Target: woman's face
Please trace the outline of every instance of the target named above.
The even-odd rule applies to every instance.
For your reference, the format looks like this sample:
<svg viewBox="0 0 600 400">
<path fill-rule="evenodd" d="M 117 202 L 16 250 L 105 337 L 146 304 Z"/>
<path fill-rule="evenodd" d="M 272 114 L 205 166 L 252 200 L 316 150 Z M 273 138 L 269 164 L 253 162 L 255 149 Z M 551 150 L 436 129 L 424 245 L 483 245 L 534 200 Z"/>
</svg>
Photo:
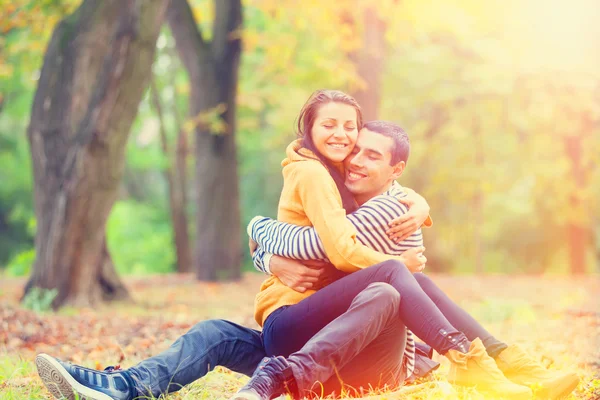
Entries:
<svg viewBox="0 0 600 400">
<path fill-rule="evenodd" d="M 357 114 L 356 109 L 352 106 L 344 103 L 336 102 L 331 102 L 321 106 L 318 110 L 315 121 L 312 127 L 312 136 L 313 142 L 317 150 L 327 159 L 333 162 L 342 162 L 352 151 L 356 142 L 358 133 L 357 124 Z"/>
</svg>

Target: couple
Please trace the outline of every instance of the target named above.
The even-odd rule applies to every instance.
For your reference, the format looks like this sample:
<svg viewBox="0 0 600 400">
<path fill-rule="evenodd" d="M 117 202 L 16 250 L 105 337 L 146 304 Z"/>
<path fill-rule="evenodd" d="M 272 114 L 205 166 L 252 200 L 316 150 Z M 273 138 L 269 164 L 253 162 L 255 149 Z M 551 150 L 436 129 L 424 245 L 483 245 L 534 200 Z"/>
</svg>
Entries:
<svg viewBox="0 0 600 400">
<path fill-rule="evenodd" d="M 392 123 L 377 121 L 362 124 L 360 108 L 353 98 L 338 91 L 322 90 L 314 93 L 302 109 L 298 121 L 299 139 L 289 146 L 283 164 L 284 184 L 279 206 L 278 221 L 260 217 L 253 219 L 248 227 L 255 266 L 272 275 L 264 282 L 256 300 L 255 318 L 263 328 L 262 333 L 221 320 L 202 321 L 180 338 L 166 351 L 127 370 L 109 368 L 101 372 L 66 363 L 42 353 L 36 359 L 39 375 L 55 397 L 98 399 L 130 399 L 175 391 L 201 377 L 218 364 L 249 375 L 254 371 L 252 378 L 233 398 L 240 399 L 269 399 L 288 392 L 293 398 L 318 394 L 339 393 L 345 387 L 393 387 L 423 372 L 414 366 L 419 362 L 412 332 L 451 361 L 450 380 L 458 384 L 475 385 L 479 390 L 512 399 L 532 397 L 531 385 L 538 387 L 541 398 L 559 398 L 569 394 L 579 381 L 575 374 L 547 370 L 516 346 L 509 346 L 495 338 L 467 313 L 450 300 L 430 279 L 421 273 L 425 262 L 419 225 L 430 224 L 426 202 L 419 196 L 394 182 L 404 171 L 409 151 L 408 137 L 401 128 Z M 389 223 L 402 215 L 415 223 L 407 233 L 404 224 L 400 231 L 389 232 Z M 326 260 L 345 274 L 341 277 L 320 264 L 316 266 L 309 260 Z M 304 271 L 305 280 L 288 279 L 302 275 L 297 271 Z M 409 211 L 399 200 L 411 205 Z"/>
</svg>

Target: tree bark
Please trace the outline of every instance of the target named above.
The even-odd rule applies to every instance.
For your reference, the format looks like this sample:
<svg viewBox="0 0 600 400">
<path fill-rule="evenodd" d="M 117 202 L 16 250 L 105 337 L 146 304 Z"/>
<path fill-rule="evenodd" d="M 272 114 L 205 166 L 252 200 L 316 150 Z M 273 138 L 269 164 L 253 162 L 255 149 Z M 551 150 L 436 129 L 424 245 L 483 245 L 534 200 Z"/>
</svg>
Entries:
<svg viewBox="0 0 600 400">
<path fill-rule="evenodd" d="M 33 105 L 28 134 L 33 164 L 35 209 L 37 220 L 36 245 L 36 260 L 25 292 L 34 287 L 59 289 L 52 306 L 57 307 L 67 303 L 77 306 L 91 306 L 103 300 L 128 298 L 127 292 L 117 276 L 106 244 L 105 227 L 123 173 L 125 144 L 139 104 L 150 77 L 156 42 L 168 0 L 85 0 L 77 10 L 58 25 L 54 32 L 44 58 L 44 62 Z"/>
<path fill-rule="evenodd" d="M 378 17 L 374 8 L 367 8 L 364 14 L 363 21 L 363 44 L 360 49 L 350 54 L 350 58 L 356 66 L 358 74 L 362 81 L 360 86 L 350 92 L 361 106 L 363 112 L 363 116 L 365 121 L 378 119 L 381 95 L 381 77 L 386 49 L 385 37 L 386 27 L 385 23 Z"/>
<path fill-rule="evenodd" d="M 159 93 L 154 80 L 151 80 L 151 96 L 159 121 L 159 129 L 161 140 L 161 146 L 163 153 L 168 160 L 167 167 L 164 173 L 168 186 L 168 197 L 173 230 L 177 261 L 177 272 L 184 273 L 191 271 L 191 257 L 188 232 L 186 210 L 185 184 L 178 175 L 181 171 L 181 161 L 173 162 L 174 157 L 182 156 L 180 148 L 181 139 L 178 136 L 178 143 L 176 152 L 173 156 L 170 151 L 163 114 L 163 108 Z M 184 161 L 186 157 L 182 157 Z"/>
<path fill-rule="evenodd" d="M 589 226 L 586 222 L 589 221 L 589 216 L 585 209 L 585 203 L 579 194 L 586 186 L 590 173 L 583 164 L 582 159 L 584 144 L 584 136 L 589 132 L 591 123 L 584 123 L 583 128 L 580 133 L 564 137 L 564 146 L 566 154 L 571 164 L 571 175 L 572 179 L 575 184 L 576 190 L 570 196 L 570 208 L 575 216 L 572 221 L 567 224 L 567 237 L 570 271 L 572 275 L 583 275 L 587 272 L 586 258 L 591 242 L 591 230 Z"/>
<path fill-rule="evenodd" d="M 196 274 L 199 280 L 239 279 L 242 256 L 240 236 L 240 218 L 235 131 L 236 99 L 239 61 L 241 52 L 241 40 L 242 10 L 240 0 L 215 0 L 215 19 L 213 25 L 212 41 L 206 42 L 195 21 L 187 0 L 174 0 L 168 12 L 168 20 L 175 39 L 177 50 L 190 78 L 191 90 L 189 115 L 198 122 L 195 131 L 196 179 L 197 200 L 195 258 Z M 207 113 L 218 113 L 218 119 L 226 125 L 226 132 L 216 132 L 214 126 L 197 118 Z"/>
<path fill-rule="evenodd" d="M 473 238 L 475 274 L 482 275 L 485 271 L 484 259 L 485 253 L 485 239 L 483 235 L 483 227 L 485 226 L 484 209 L 485 196 L 482 187 L 482 182 L 478 180 L 472 202 L 473 222 Z M 478 116 L 473 116 L 473 142 L 476 169 L 480 172 L 484 167 L 485 152 L 481 128 L 481 123 Z"/>
</svg>

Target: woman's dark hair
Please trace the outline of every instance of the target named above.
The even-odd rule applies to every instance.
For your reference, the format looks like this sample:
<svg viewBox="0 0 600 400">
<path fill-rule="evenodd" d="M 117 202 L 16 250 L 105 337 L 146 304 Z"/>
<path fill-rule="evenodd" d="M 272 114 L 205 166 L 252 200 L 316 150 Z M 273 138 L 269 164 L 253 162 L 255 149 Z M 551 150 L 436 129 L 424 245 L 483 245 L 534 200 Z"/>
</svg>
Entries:
<svg viewBox="0 0 600 400">
<path fill-rule="evenodd" d="M 352 194 L 345 185 L 345 180 L 342 174 L 317 150 L 312 137 L 312 130 L 319 108 L 324 105 L 333 102 L 346 104 L 355 108 L 357 116 L 357 129 L 361 130 L 363 121 L 361 109 L 356 100 L 352 97 L 340 91 L 334 90 L 316 90 L 309 98 L 302 108 L 297 120 L 297 136 L 301 141 L 302 147 L 307 149 L 314 153 L 319 160 L 323 163 L 332 177 L 336 185 L 341 196 L 344 209 L 349 213 L 356 210 L 358 206 Z"/>
</svg>

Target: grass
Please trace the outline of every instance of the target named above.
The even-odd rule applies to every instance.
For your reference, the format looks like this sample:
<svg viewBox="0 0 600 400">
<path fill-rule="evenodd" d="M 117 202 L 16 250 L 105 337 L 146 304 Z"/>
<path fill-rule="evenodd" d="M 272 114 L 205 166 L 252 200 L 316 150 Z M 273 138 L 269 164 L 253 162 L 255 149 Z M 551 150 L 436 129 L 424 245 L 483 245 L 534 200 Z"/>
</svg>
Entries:
<svg viewBox="0 0 600 400">
<path fill-rule="evenodd" d="M 253 298 L 261 280 L 260 276 L 250 274 L 241 282 L 220 285 L 199 283 L 189 276 L 162 276 L 128 279 L 127 283 L 137 303 L 104 306 L 94 310 L 64 309 L 56 313 L 37 314 L 21 308 L 18 303 L 23 281 L 14 278 L 0 281 L 0 399 L 48 399 L 49 395 L 38 378 L 33 360 L 36 353 L 43 352 L 93 368 L 100 368 L 119 363 L 125 368 L 168 347 L 171 342 L 200 320 L 221 317 L 249 326 L 256 327 L 252 319 Z M 600 400 L 600 315 L 595 294 L 600 292 L 597 278 L 579 279 L 528 277 L 455 277 L 438 275 L 433 278 L 450 296 L 471 313 L 498 337 L 508 342 L 520 344 L 551 368 L 576 369 L 583 380 L 569 400 Z M 371 400 L 396 399 L 422 400 L 437 399 L 489 399 L 473 389 L 454 387 L 446 383 L 447 361 L 440 357 L 443 365 L 432 381 L 419 386 L 405 387 L 395 391 L 371 392 L 362 398 Z M 204 378 L 169 396 L 169 400 L 207 400 L 226 399 L 249 378 L 219 367 Z"/>
</svg>

